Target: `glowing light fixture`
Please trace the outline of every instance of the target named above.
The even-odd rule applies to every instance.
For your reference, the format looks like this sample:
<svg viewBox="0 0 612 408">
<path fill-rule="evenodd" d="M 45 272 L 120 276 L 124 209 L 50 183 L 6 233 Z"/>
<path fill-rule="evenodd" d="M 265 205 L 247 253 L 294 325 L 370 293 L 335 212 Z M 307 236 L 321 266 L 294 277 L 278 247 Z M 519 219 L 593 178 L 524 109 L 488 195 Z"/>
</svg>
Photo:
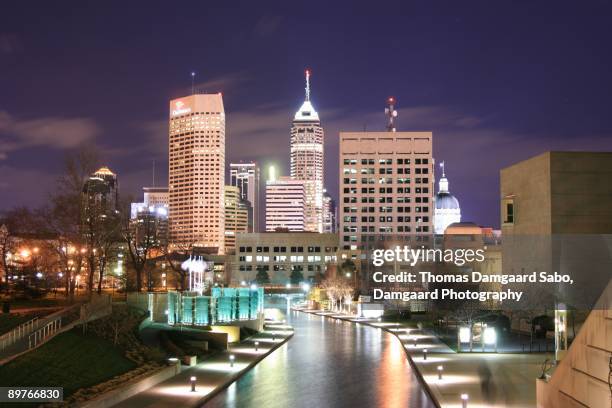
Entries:
<svg viewBox="0 0 612 408">
<path fill-rule="evenodd" d="M 196 378 L 195 376 L 191 376 L 190 379 L 191 388 L 191 392 L 195 392 L 196 390 Z"/>
<path fill-rule="evenodd" d="M 443 366 L 441 365 L 440 364 L 437 368 L 438 375 L 438 379 L 441 380 L 442 380 Z"/>
</svg>

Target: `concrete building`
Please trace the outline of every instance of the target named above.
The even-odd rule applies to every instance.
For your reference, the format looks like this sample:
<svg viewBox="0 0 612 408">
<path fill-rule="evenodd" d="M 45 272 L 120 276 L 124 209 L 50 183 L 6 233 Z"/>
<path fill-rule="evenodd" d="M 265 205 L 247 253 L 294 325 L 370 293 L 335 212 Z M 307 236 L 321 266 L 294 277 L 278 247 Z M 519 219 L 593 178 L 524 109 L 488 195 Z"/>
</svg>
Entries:
<svg viewBox="0 0 612 408">
<path fill-rule="evenodd" d="M 300 180 L 296 180 L 286 177 L 282 177 L 276 180 L 270 180 L 266 182 L 266 231 L 271 232 L 279 229 L 290 231 L 304 231 L 305 227 L 305 218 L 304 214 L 305 202 L 305 187 L 304 182 Z"/>
<path fill-rule="evenodd" d="M 434 222 L 435 234 L 442 235 L 448 226 L 452 224 L 461 222 L 461 212 L 459 202 L 449 191 L 449 183 L 445 173 L 444 163 L 443 161 L 440 165 L 442 169 L 442 176 L 439 181 L 439 190 L 435 197 L 435 205 Z"/>
<path fill-rule="evenodd" d="M 290 166 L 292 179 L 304 181 L 305 190 L 305 231 L 323 232 L 323 192 L 324 170 L 324 132 L 318 114 L 310 101 L 310 72 L 306 70 L 306 91 L 305 100 L 300 108 L 295 114 L 291 129 Z"/>
<path fill-rule="evenodd" d="M 225 162 L 225 113 L 221 94 L 195 94 L 170 101 L 169 118 L 169 206 L 170 235 L 171 243 L 216 249 L 217 253 L 224 254 L 224 229 L 225 225 L 224 208 Z"/>
<path fill-rule="evenodd" d="M 300 271 L 305 279 L 314 279 L 317 273 L 324 273 L 328 264 L 337 262 L 338 238 L 337 234 L 323 234 L 308 232 L 295 233 L 273 232 L 272 233 L 240 234 L 237 238 L 236 260 L 232 277 L 233 283 L 249 282 L 254 281 L 258 270 L 267 271 L 271 284 L 288 284 L 292 271 Z"/>
<path fill-rule="evenodd" d="M 249 229 L 249 219 L 250 205 L 248 201 L 241 199 L 240 188 L 233 186 L 225 186 L 225 248 L 228 253 L 232 252 L 235 248 L 236 242 L 236 237 L 238 234 L 247 233 Z"/>
<path fill-rule="evenodd" d="M 521 308 L 539 313 L 554 310 L 555 332 L 555 359 L 559 361 L 551 377 L 537 381 L 538 407 L 571 406 L 610 407 L 610 396 L 608 378 L 609 370 L 608 363 L 612 347 L 612 320 L 610 316 L 612 289 L 610 274 L 612 267 L 609 245 L 612 228 L 612 152 L 546 152 L 501 170 L 500 179 L 503 274 L 537 271 L 555 272 L 571 275 L 573 285 L 546 286 L 539 284 L 526 287 L 524 296 L 531 301 L 521 303 Z M 575 321 L 576 326 L 581 327 L 577 334 L 569 327 L 570 313 L 577 319 L 576 310 L 591 310 L 585 322 Z"/>
<path fill-rule="evenodd" d="M 139 202 L 131 203 L 131 219 L 135 219 L 137 217 L 138 213 L 146 210 L 155 212 L 166 217 L 168 216 L 169 200 L 168 187 L 143 187 L 143 201 Z"/>
<path fill-rule="evenodd" d="M 323 233 L 336 233 L 336 206 L 335 202 L 325 189 L 324 191 L 323 196 Z"/>
<path fill-rule="evenodd" d="M 339 219 L 342 248 L 351 250 L 362 249 L 367 245 L 386 237 L 409 240 L 410 235 L 428 235 L 433 233 L 434 195 L 434 172 L 432 154 L 432 132 L 341 132 L 339 153 L 340 175 L 340 204 Z"/>
<path fill-rule="evenodd" d="M 249 232 L 259 232 L 260 225 L 259 220 L 260 201 L 259 196 L 260 170 L 257 164 L 253 162 L 248 163 L 230 163 L 230 185 L 233 186 L 238 187 L 240 192 L 240 198 L 249 202 L 252 209 Z"/>
</svg>

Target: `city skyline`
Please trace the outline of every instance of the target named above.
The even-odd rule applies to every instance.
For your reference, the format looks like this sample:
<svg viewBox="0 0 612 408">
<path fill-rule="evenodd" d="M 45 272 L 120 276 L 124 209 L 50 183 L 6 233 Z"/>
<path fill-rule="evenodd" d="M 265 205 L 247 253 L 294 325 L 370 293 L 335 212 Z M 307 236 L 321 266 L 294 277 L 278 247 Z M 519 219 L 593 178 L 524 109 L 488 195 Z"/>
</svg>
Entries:
<svg viewBox="0 0 612 408">
<path fill-rule="evenodd" d="M 22 185 L 50 185 L 59 173 L 63 155 L 83 142 L 100 146 L 104 162 L 121 175 L 123 191 L 139 196 L 141 186 L 151 185 L 152 158 L 156 160 L 158 183 L 166 178 L 167 100 L 189 93 L 192 71 L 196 72 L 196 89 L 224 93 L 228 115 L 227 162 L 254 160 L 264 169 L 272 162 L 288 176 L 288 124 L 302 100 L 300 73 L 309 66 L 316 78 L 317 109 L 326 127 L 326 169 L 337 169 L 339 131 L 384 130 L 384 101 L 390 94 L 398 98 L 398 131 L 431 131 L 435 134 L 434 158 L 453 164 L 453 192 L 461 202 L 463 219 L 486 225 L 499 226 L 499 170 L 506 165 L 549 150 L 609 150 L 611 124 L 606 111 L 610 61 L 603 21 L 611 6 L 601 3 L 572 7 L 556 3 L 554 16 L 545 5 L 501 6 L 500 16 L 486 22 L 480 19 L 492 5 L 448 5 L 445 13 L 423 4 L 410 9 L 399 5 L 392 16 L 376 8 L 370 14 L 357 5 L 341 31 L 333 22 L 342 14 L 338 6 L 332 7 L 301 47 L 293 46 L 309 22 L 294 12 L 266 8 L 249 17 L 248 24 L 223 18 L 230 10 L 215 9 L 220 18 L 209 27 L 164 23 L 171 36 L 154 34 L 149 40 L 132 29 L 133 16 L 144 11 L 129 5 L 122 16 L 111 16 L 117 32 L 101 36 L 110 11 L 104 8 L 66 13 L 66 6 L 40 6 L 51 18 L 28 30 L 20 25 L 28 13 L 22 5 L 10 4 L 14 21 L 3 20 L 0 32 L 0 87 L 4 90 L 0 98 L 0 211 L 19 205 L 37 206 L 45 201 L 45 189 L 20 189 Z M 262 58 L 246 58 L 213 45 L 182 42 L 176 38 L 198 35 L 211 37 L 218 23 L 228 24 L 228 43 L 243 42 L 247 50 L 279 49 L 284 62 L 265 50 Z M 326 173 L 325 186 L 337 201 L 338 178 L 334 171 Z M 167 57 L 159 45 L 171 46 L 175 54 L 171 66 L 158 60 Z M 153 4 L 145 13 L 155 21 L 162 19 L 162 9 Z M 363 62 L 358 57 L 367 47 L 371 62 Z M 48 73 L 33 74 L 44 59 Z M 192 56 L 203 52 L 216 57 L 213 61 Z M 364 33 L 359 28 L 367 21 L 374 29 Z M 119 67 L 108 65 L 118 57 L 125 63 Z M 508 60 L 507 47 L 519 50 Z M 78 21 L 68 16 L 79 13 L 86 17 Z M 140 43 L 140 53 L 126 53 Z M 49 39 L 44 35 L 52 28 L 56 35 Z M 335 52 L 342 43 L 345 58 Z M 60 49 L 64 50 L 59 58 L 50 58 Z M 522 25 L 513 24 L 518 15 Z"/>
</svg>

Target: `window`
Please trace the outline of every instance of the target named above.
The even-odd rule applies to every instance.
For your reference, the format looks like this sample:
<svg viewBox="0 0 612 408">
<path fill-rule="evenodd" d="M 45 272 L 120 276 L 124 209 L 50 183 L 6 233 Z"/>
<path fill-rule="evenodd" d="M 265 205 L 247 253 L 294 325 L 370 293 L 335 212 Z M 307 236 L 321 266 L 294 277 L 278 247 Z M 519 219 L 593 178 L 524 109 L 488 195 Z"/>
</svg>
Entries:
<svg viewBox="0 0 612 408">
<path fill-rule="evenodd" d="M 502 200 L 502 215 L 504 224 L 515 224 L 515 215 L 514 197 L 507 197 Z"/>
</svg>

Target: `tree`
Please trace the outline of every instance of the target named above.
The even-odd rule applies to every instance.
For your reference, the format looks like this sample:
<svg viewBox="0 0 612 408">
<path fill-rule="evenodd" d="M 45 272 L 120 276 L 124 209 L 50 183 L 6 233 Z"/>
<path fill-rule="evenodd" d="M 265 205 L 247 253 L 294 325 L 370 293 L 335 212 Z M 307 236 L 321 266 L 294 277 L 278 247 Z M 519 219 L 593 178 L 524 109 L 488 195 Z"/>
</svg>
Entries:
<svg viewBox="0 0 612 408">
<path fill-rule="evenodd" d="M 54 194 L 50 198 L 51 205 L 43 210 L 41 219 L 45 222 L 48 229 L 56 236 L 57 242 L 53 246 L 60 259 L 65 276 L 66 288 L 66 293 L 72 295 L 79 275 L 86 259 L 88 266 L 88 289 L 91 293 L 93 286 L 93 277 L 97 264 L 95 257 L 93 242 L 84 232 L 84 224 L 88 224 L 83 219 L 87 202 L 82 196 L 84 186 L 89 176 L 95 172 L 99 165 L 98 151 L 93 147 L 84 147 L 75 153 L 71 153 L 66 156 L 64 162 L 64 170 L 57 182 Z"/>
<path fill-rule="evenodd" d="M 165 260 L 176 276 L 178 289 L 181 291 L 187 290 L 187 281 L 188 271 L 182 268 L 182 264 L 188 257 L 193 255 L 193 244 L 175 243 L 170 252 L 170 248 L 167 244 L 160 247 Z"/>
<path fill-rule="evenodd" d="M 290 282 L 293 284 L 298 284 L 304 281 L 304 276 L 301 270 L 297 269 L 293 269 L 290 275 Z"/>
<path fill-rule="evenodd" d="M 127 246 L 128 259 L 129 263 L 134 270 L 136 278 L 136 291 L 141 292 L 143 285 L 143 277 L 149 266 L 149 259 L 154 249 L 160 249 L 161 245 L 158 236 L 158 228 L 157 219 L 153 216 L 131 220 L 128 212 L 124 205 L 122 232 L 123 239 Z M 151 290 L 152 280 L 148 275 L 148 289 Z"/>
<path fill-rule="evenodd" d="M 262 268 L 258 268 L 258 270 L 255 278 L 258 284 L 262 284 L 261 285 L 270 283 L 270 280 L 268 272 Z"/>
</svg>

